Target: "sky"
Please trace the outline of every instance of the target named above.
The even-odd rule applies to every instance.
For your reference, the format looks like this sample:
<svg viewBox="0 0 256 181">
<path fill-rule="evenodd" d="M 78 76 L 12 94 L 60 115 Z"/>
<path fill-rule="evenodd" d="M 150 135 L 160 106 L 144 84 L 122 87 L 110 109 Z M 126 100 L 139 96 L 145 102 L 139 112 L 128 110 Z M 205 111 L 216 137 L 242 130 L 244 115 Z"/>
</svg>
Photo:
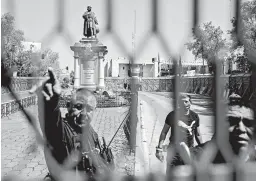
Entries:
<svg viewBox="0 0 256 181">
<path fill-rule="evenodd" d="M 105 29 L 107 24 L 106 17 L 107 16 L 106 5 L 107 0 L 15 0 L 1 0 L 1 15 L 9 11 L 14 15 L 16 22 L 16 28 L 23 30 L 27 41 L 38 42 L 42 42 L 42 48 L 50 48 L 54 51 L 58 52 L 60 57 L 59 59 L 61 68 L 68 66 L 72 70 L 74 66 L 73 52 L 70 47 L 83 38 L 83 20 L 82 15 L 86 10 L 87 5 L 92 5 L 92 10 L 96 15 L 99 22 L 100 33 L 98 35 L 98 40 L 108 47 L 107 59 L 111 58 L 115 59 L 125 56 L 120 47 L 116 42 L 113 36 L 105 35 Z M 161 45 L 155 36 L 149 36 L 146 42 L 142 42 L 143 38 L 148 35 L 151 24 L 152 15 L 151 8 L 151 0 L 114 0 L 113 13 L 113 29 L 120 38 L 126 48 L 130 53 L 132 50 L 132 34 L 134 31 L 134 13 L 136 10 L 136 39 L 135 44 L 137 49 L 140 44 L 145 48 L 138 50 L 136 58 L 141 59 L 150 59 L 157 56 L 158 51 L 161 57 L 166 58 L 171 55 L 165 52 Z M 187 51 L 180 51 L 185 49 L 184 44 L 188 41 L 191 34 L 192 0 L 160 0 L 158 22 L 160 31 L 171 50 L 171 54 L 183 54 L 184 59 L 192 59 L 191 53 Z M 231 28 L 230 18 L 233 14 L 230 3 L 233 0 L 199 0 L 200 4 L 199 12 L 200 16 L 199 23 L 203 23 L 212 21 L 214 25 L 219 26 L 225 32 Z M 50 34 L 54 29 L 58 20 L 58 13 L 61 8 L 58 2 L 60 1 L 64 2 L 64 33 L 70 34 L 71 40 L 68 42 L 62 34 Z"/>
</svg>

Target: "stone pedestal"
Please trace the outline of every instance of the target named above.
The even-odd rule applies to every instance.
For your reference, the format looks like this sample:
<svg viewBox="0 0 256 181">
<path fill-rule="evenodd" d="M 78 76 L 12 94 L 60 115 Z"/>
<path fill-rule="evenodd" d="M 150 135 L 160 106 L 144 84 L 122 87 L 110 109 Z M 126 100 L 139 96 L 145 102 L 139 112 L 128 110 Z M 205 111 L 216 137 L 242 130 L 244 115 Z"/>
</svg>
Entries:
<svg viewBox="0 0 256 181">
<path fill-rule="evenodd" d="M 154 69 L 152 70 L 154 70 L 154 74 L 153 77 L 158 77 L 159 73 L 159 70 L 158 63 L 159 62 L 155 61 L 153 67 L 154 65 Z"/>
<path fill-rule="evenodd" d="M 78 52 L 74 52 L 74 71 L 75 69 L 74 74 L 74 87 L 77 88 L 80 86 L 80 67 Z"/>
<path fill-rule="evenodd" d="M 70 47 L 73 52 L 74 50 L 74 67 L 75 79 L 74 86 L 75 88 L 84 87 L 94 92 L 97 88 L 104 89 L 104 57 L 108 51 L 107 52 L 107 47 L 105 46 L 96 39 L 92 38 L 84 38 L 78 42 L 73 45 L 75 46 Z"/>
<path fill-rule="evenodd" d="M 99 74 L 98 79 L 98 89 L 104 89 L 105 85 L 104 78 L 104 56 L 102 52 L 100 52 L 99 54 L 98 65 L 98 69 L 99 71 L 98 76 Z"/>
</svg>

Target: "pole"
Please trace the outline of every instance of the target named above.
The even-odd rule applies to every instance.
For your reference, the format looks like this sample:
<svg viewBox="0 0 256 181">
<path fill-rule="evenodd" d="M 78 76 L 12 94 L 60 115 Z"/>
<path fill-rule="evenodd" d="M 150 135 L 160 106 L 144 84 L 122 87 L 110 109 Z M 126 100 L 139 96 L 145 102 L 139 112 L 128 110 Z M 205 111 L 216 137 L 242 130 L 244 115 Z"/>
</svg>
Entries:
<svg viewBox="0 0 256 181">
<path fill-rule="evenodd" d="M 132 75 L 131 84 L 131 99 L 132 97 L 131 104 L 131 121 L 130 128 L 131 132 L 130 137 L 130 143 L 131 151 L 133 151 L 134 152 L 136 148 L 136 138 L 137 120 L 137 104 L 138 106 L 137 100 L 138 102 L 137 95 L 138 95 L 137 88 L 139 72 L 137 72 L 137 68 L 134 67 L 134 62 L 132 62 L 132 67 L 131 71 Z M 136 52 L 135 54 L 135 49 L 136 31 L 136 10 L 134 10 L 134 24 L 133 43 L 133 61 L 135 60 Z"/>
</svg>

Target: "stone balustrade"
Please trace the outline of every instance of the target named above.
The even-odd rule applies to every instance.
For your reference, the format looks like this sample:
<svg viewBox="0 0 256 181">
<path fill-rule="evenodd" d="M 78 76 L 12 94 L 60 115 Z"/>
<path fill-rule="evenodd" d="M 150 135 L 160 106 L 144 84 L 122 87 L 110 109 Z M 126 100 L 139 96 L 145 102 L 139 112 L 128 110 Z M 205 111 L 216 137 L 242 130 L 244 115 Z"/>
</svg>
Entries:
<svg viewBox="0 0 256 181">
<path fill-rule="evenodd" d="M 198 75 L 196 76 L 182 76 L 180 80 L 181 91 L 183 92 L 200 94 L 211 95 L 213 91 L 214 76 L 210 75 Z M 165 77 L 149 78 L 145 77 L 139 78 L 139 83 L 137 86 L 137 90 L 152 92 L 172 92 L 174 83 L 174 75 L 169 77 Z M 222 75 L 221 78 L 223 80 L 223 84 L 226 88 L 231 90 L 236 91 L 240 94 L 244 94 L 249 91 L 250 93 L 251 87 L 250 88 L 251 74 L 239 74 L 237 75 Z M 131 82 L 131 78 L 113 77 L 106 77 L 105 80 L 105 90 L 116 90 L 129 89 Z"/>
<path fill-rule="evenodd" d="M 37 96 L 31 96 L 23 98 L 20 100 L 14 100 L 7 102 L 2 103 L 1 106 L 1 118 L 8 116 L 11 114 L 12 114 L 20 110 L 28 107 L 33 105 L 37 105 Z M 20 108 L 19 104 L 20 102 L 21 106 Z"/>
<path fill-rule="evenodd" d="M 128 105 L 130 105 L 131 101 L 131 94 L 129 90 L 130 89 L 131 79 L 129 78 L 111 78 L 107 77 L 109 78 L 105 78 L 105 90 L 114 90 L 114 97 L 101 96 L 97 96 L 97 107 L 118 107 Z M 181 88 L 182 92 L 201 94 L 207 95 L 211 95 L 213 91 L 213 76 L 205 76 L 201 75 L 203 76 L 183 77 L 181 79 Z M 173 90 L 173 83 L 174 77 L 161 77 L 159 78 L 141 78 L 137 86 L 137 90 L 155 92 L 169 92 Z M 248 74 L 238 75 L 234 75 L 230 76 L 224 75 L 221 77 L 223 80 L 225 86 L 232 91 L 235 91 L 241 95 L 250 96 L 252 89 L 250 85 L 252 75 Z M 45 79 L 46 78 L 14 78 L 12 84 L 12 86 L 15 92 L 29 90 L 33 84 L 37 81 Z M 18 105 L 18 101 L 9 101 L 1 104 L 1 117 L 4 117 L 16 112 L 21 109 Z M 30 96 L 19 100 L 24 108 L 28 107 L 32 105 L 37 105 L 37 100 L 36 96 Z M 66 102 L 70 98 L 66 97 L 63 97 L 60 102 L 60 107 L 66 107 Z M 2 94 L 7 93 L 2 86 Z"/>
<path fill-rule="evenodd" d="M 46 77 L 14 77 L 16 78 L 12 78 L 12 81 L 10 86 L 14 92 L 18 92 L 30 90 L 34 84 L 35 84 L 40 81 L 46 80 L 48 78 Z M 4 94 L 9 93 L 9 90 L 4 87 L 1 87 L 1 94 Z"/>
</svg>

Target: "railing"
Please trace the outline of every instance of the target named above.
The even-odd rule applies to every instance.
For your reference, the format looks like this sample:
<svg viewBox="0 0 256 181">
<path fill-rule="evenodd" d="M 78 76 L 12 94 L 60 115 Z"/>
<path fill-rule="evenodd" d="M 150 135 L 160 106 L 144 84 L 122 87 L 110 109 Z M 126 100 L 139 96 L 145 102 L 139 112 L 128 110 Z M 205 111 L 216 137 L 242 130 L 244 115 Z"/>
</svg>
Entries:
<svg viewBox="0 0 256 181">
<path fill-rule="evenodd" d="M 125 92 L 116 92 L 113 97 L 108 97 L 101 95 L 96 95 L 97 101 L 97 106 L 98 108 L 117 107 L 126 106 L 130 106 L 131 102 L 131 92 L 127 91 L 123 91 Z M 12 100 L 7 102 L 1 103 L 1 117 L 5 117 L 10 115 L 11 114 L 15 113 L 23 108 L 26 108 L 33 105 L 37 105 L 37 96 L 33 95 L 35 96 L 29 96 L 21 99 L 17 101 L 18 100 Z M 59 107 L 65 108 L 68 101 L 70 101 L 71 96 L 64 96 L 66 95 L 62 96 L 61 97 L 59 104 Z M 22 105 L 22 107 L 19 107 L 18 102 L 19 101 Z"/>
<path fill-rule="evenodd" d="M 180 81 L 181 87 L 184 92 L 204 95 L 211 96 L 213 92 L 213 81 L 214 77 L 210 75 L 198 75 L 196 76 L 181 76 Z M 174 82 L 175 76 L 171 76 L 169 77 L 148 78 L 144 77 L 140 78 L 139 83 L 137 86 L 137 90 L 152 92 L 173 92 L 174 88 Z M 234 92 L 245 96 L 246 95 L 251 94 L 251 86 L 250 82 L 251 76 L 250 74 L 240 74 L 236 75 L 221 75 L 221 79 L 222 79 L 225 85 L 225 89 L 229 89 L 230 93 Z M 123 89 L 126 83 L 130 88 L 131 82 L 130 78 L 114 78 L 107 77 L 109 78 L 105 78 L 106 89 L 108 90 Z"/>
<path fill-rule="evenodd" d="M 15 77 L 17 78 L 12 78 L 12 81 L 10 86 L 14 92 L 18 92 L 30 90 L 34 84 L 41 80 L 44 80 L 48 78 L 46 77 Z M 2 86 L 1 89 L 1 94 L 3 94 L 10 93 L 8 89 Z"/>
<path fill-rule="evenodd" d="M 168 77 L 148 78 L 142 77 L 139 82 L 138 90 L 151 92 L 158 91 L 162 92 L 163 91 L 173 91 L 173 84 L 174 76 L 170 76 L 172 77 Z M 182 77 L 181 80 L 182 88 L 185 88 L 185 92 L 192 93 L 201 93 L 203 88 L 207 89 L 209 90 L 212 85 L 213 76 L 206 76 L 202 75 L 200 76 L 190 76 Z M 227 87 L 232 90 L 237 89 L 239 90 L 239 93 L 246 93 L 245 89 L 250 90 L 250 74 L 240 74 L 238 75 L 221 75 L 222 79 L 226 82 Z M 43 77 L 42 78 L 28 77 L 24 78 L 23 76 L 19 78 L 13 78 L 11 86 L 14 92 L 26 91 L 31 89 L 32 85 L 36 83 L 37 81 L 47 79 Z M 124 78 L 107 77 L 105 80 L 105 90 L 121 90 L 125 88 L 129 89 L 131 85 L 131 78 Z M 10 93 L 5 87 L 1 87 L 1 94 Z M 207 90 L 203 91 L 207 94 Z M 199 86 L 201 89 L 200 91 Z"/>
<path fill-rule="evenodd" d="M 1 106 L 1 118 L 8 116 L 11 114 L 16 113 L 16 112 L 28 107 L 29 107 L 33 105 L 37 105 L 37 96 L 30 96 L 28 97 L 23 98 L 20 100 L 13 100 L 9 102 L 2 103 Z M 22 107 L 19 106 L 19 102 L 21 103 Z"/>
</svg>

